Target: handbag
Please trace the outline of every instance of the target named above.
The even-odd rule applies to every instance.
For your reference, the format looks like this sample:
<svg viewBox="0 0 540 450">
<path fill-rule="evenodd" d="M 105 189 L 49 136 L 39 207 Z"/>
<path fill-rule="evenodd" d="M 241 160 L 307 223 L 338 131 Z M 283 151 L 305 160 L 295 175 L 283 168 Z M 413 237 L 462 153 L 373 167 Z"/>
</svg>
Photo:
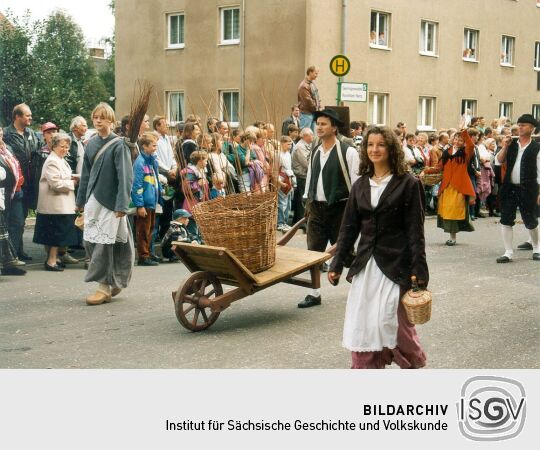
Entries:
<svg viewBox="0 0 540 450">
<path fill-rule="evenodd" d="M 417 283 L 416 276 L 411 276 L 412 286 L 403 296 L 401 300 L 405 310 L 408 320 L 413 324 L 423 324 L 429 321 L 431 317 L 432 295 L 431 291 L 419 287 Z"/>
</svg>

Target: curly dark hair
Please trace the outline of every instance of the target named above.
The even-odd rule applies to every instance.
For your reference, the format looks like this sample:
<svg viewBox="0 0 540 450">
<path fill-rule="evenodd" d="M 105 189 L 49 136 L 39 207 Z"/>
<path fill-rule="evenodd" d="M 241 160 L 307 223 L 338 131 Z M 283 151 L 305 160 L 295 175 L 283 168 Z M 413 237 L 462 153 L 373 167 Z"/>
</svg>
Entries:
<svg viewBox="0 0 540 450">
<path fill-rule="evenodd" d="M 393 130 L 385 126 L 371 126 L 367 131 L 364 136 L 360 153 L 360 164 L 359 175 L 367 175 L 370 177 L 374 175 L 374 165 L 370 160 L 367 152 L 369 137 L 371 135 L 381 135 L 383 138 L 387 146 L 389 157 L 389 162 L 391 173 L 400 176 L 408 172 L 408 171 L 404 158 L 404 153 L 401 144 Z"/>
</svg>

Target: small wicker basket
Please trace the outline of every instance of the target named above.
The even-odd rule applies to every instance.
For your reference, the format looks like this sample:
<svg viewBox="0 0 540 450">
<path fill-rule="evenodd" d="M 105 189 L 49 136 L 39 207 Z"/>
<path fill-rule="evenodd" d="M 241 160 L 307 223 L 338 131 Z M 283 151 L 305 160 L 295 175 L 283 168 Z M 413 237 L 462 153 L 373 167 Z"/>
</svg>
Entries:
<svg viewBox="0 0 540 450">
<path fill-rule="evenodd" d="M 200 229 L 204 242 L 208 245 L 228 248 L 253 274 L 266 270 L 274 265 L 276 252 L 277 206 L 277 192 L 270 191 L 262 193 L 247 193 L 233 194 L 213 200 L 199 203 L 193 207 L 193 215 Z"/>
<path fill-rule="evenodd" d="M 429 174 L 424 174 L 424 176 L 423 181 L 426 186 L 433 186 L 441 182 L 442 180 L 442 173 L 427 173 Z"/>
<path fill-rule="evenodd" d="M 405 293 L 402 298 L 401 301 L 405 309 L 408 320 L 413 324 L 417 325 L 419 324 L 423 324 L 429 321 L 431 317 L 432 293 L 428 290 L 422 290 L 417 287 L 416 277 L 412 276 L 412 280 L 413 284 L 412 288 Z"/>
</svg>

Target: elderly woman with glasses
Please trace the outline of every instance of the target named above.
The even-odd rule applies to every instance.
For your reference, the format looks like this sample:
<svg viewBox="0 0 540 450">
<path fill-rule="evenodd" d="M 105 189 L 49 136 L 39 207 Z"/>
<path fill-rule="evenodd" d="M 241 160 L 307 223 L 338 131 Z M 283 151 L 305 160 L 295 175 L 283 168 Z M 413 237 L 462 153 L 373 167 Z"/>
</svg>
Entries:
<svg viewBox="0 0 540 450">
<path fill-rule="evenodd" d="M 39 182 L 39 193 L 37 205 L 37 215 L 33 242 L 43 244 L 47 253 L 47 259 L 44 264 L 45 270 L 58 272 L 63 270 L 62 264 L 57 264 L 58 248 L 77 244 L 77 234 L 74 226 L 75 214 L 75 200 L 74 191 L 79 178 L 74 176 L 68 162 L 64 159 L 70 150 L 71 138 L 66 133 L 60 133 L 53 136 L 51 146 L 51 153 L 44 163 Z"/>
</svg>

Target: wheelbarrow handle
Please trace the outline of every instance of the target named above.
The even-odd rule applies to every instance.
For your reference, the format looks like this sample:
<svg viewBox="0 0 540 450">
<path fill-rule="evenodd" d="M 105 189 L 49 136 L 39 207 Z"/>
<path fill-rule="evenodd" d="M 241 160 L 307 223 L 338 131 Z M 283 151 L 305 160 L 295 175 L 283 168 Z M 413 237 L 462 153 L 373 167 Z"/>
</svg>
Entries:
<svg viewBox="0 0 540 450">
<path fill-rule="evenodd" d="M 289 241 L 290 241 L 297 231 L 302 224 L 306 223 L 306 218 L 303 218 L 300 220 L 295 224 L 293 226 L 287 233 L 285 233 L 277 243 L 277 245 L 285 246 Z"/>
</svg>

